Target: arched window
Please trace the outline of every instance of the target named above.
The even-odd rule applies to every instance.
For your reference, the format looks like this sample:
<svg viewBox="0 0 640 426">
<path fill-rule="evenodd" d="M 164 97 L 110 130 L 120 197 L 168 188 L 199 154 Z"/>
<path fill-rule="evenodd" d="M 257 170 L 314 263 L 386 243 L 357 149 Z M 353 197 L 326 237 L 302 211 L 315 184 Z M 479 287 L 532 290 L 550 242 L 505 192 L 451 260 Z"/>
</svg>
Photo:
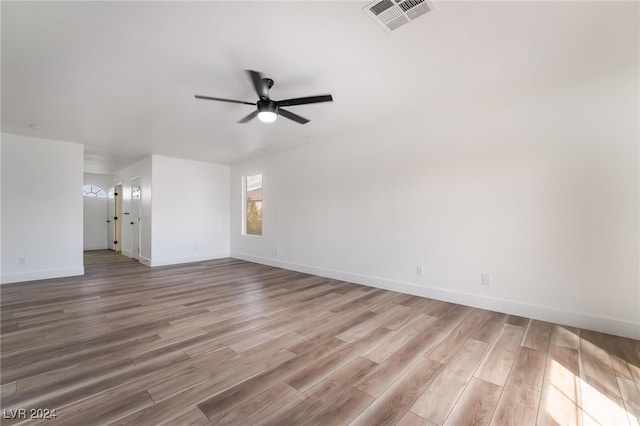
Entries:
<svg viewBox="0 0 640 426">
<path fill-rule="evenodd" d="M 83 188 L 84 196 L 87 197 L 96 197 L 105 198 L 107 197 L 107 193 L 100 187 L 96 185 L 84 185 Z"/>
</svg>

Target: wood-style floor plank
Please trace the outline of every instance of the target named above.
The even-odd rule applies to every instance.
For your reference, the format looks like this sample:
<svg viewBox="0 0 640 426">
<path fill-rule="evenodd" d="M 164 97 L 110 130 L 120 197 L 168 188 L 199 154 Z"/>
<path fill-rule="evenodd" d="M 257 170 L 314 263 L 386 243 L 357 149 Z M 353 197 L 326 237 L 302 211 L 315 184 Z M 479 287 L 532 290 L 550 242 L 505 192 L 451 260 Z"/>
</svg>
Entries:
<svg viewBox="0 0 640 426">
<path fill-rule="evenodd" d="M 5 415 L 17 409 L 56 409 L 56 419 L 2 419 L 2 424 L 119 425 L 333 425 L 351 424 L 417 426 L 486 424 L 543 425 L 613 424 L 636 425 L 640 422 L 640 341 L 378 289 L 228 258 L 152 269 L 110 251 L 85 252 L 85 276 L 0 286 L 0 404 Z"/>
<path fill-rule="evenodd" d="M 633 425 L 640 424 L 640 384 L 626 378 L 619 377 L 617 378 L 624 401 L 624 407 L 627 412 L 630 424 Z"/>
<path fill-rule="evenodd" d="M 216 424 L 225 425 L 235 425 L 242 426 L 248 424 L 254 424 L 261 420 L 279 408 L 292 399 L 301 394 L 295 389 L 283 382 L 277 382 L 275 385 L 236 406 L 223 416 L 215 421 Z"/>
<path fill-rule="evenodd" d="M 331 407 L 327 407 L 321 413 L 317 413 L 302 424 L 305 425 L 347 425 L 351 423 L 353 419 L 359 415 L 363 410 L 373 402 L 374 398 L 368 394 L 351 387 L 347 387 L 341 398 L 334 401 Z"/>
<path fill-rule="evenodd" d="M 477 330 L 487 317 L 489 312 L 477 309 L 472 311 L 467 315 L 454 327 L 448 333 L 439 343 L 430 349 L 426 355 L 431 359 L 446 364 L 459 350 Z"/>
<path fill-rule="evenodd" d="M 351 360 L 365 352 L 371 347 L 376 345 L 391 332 L 385 328 L 376 328 L 366 335 L 352 343 L 346 345 L 311 363 L 292 375 L 285 379 L 285 382 L 299 391 L 305 391 L 337 369 L 350 362 Z"/>
<path fill-rule="evenodd" d="M 540 351 L 525 346 L 521 346 L 516 356 L 494 414 L 493 424 L 511 424 L 521 418 L 524 424 L 534 424 L 537 418 L 547 355 L 546 351 Z"/>
<path fill-rule="evenodd" d="M 550 339 L 551 338 L 552 324 L 536 320 L 531 320 L 524 339 L 523 346 L 543 351 L 548 350 Z"/>
<path fill-rule="evenodd" d="M 503 389 L 502 387 L 480 379 L 472 378 L 469 384 L 466 388 L 450 414 L 447 418 L 444 424 L 449 426 L 468 425 L 473 425 L 480 426 L 489 424 L 495 410 L 498 400 Z"/>
<path fill-rule="evenodd" d="M 343 401 L 355 390 L 350 384 L 367 374 L 376 364 L 372 361 L 361 357 L 357 357 L 321 381 L 299 396 L 294 398 L 277 410 L 257 423 L 268 425 L 284 425 L 289 424 L 294 425 L 303 424 L 313 418 L 317 418 L 332 411 L 337 401 Z"/>
<path fill-rule="evenodd" d="M 374 397 L 378 397 L 405 371 L 435 342 L 441 338 L 441 333 L 433 329 L 427 328 L 420 333 L 380 364 L 369 374 L 354 385 L 359 389 Z"/>
<path fill-rule="evenodd" d="M 524 333 L 524 329 L 520 326 L 509 324 L 505 324 L 494 342 L 475 375 L 475 377 L 495 384 L 501 386 L 505 384 L 508 375 L 521 343 Z"/>
<path fill-rule="evenodd" d="M 487 343 L 469 339 L 455 356 L 444 368 L 422 395 L 412 406 L 411 411 L 436 424 L 442 424 L 449 414 L 468 384 L 479 363 L 487 349 Z"/>
<path fill-rule="evenodd" d="M 169 426 L 174 424 L 178 424 L 182 426 L 203 426 L 211 424 L 209 420 L 196 406 L 176 419 L 168 422 L 164 422 L 160 424 Z"/>
<path fill-rule="evenodd" d="M 606 336 L 602 333 L 580 330 L 579 352 L 581 371 L 580 390 L 582 409 L 583 422 L 588 423 L 594 422 L 602 424 L 609 423 L 619 425 L 627 425 L 629 420 L 620 389 L 606 344 Z"/>
<path fill-rule="evenodd" d="M 611 360 L 610 354 L 608 352 L 604 343 L 604 337 L 601 333 L 589 332 L 582 332 L 580 340 L 579 351 L 581 366 L 582 379 L 585 386 L 593 387 L 597 392 L 618 403 L 622 401 L 622 399 Z"/>
<path fill-rule="evenodd" d="M 578 349 L 574 348 L 551 344 L 548 352 L 542 391 L 537 418 L 540 425 L 577 425 L 582 424 L 580 389 L 580 371 Z M 563 343 L 565 339 L 556 342 Z"/>
<path fill-rule="evenodd" d="M 435 424 L 425 419 L 410 411 L 408 411 L 400 420 L 395 426 L 435 426 Z"/>
<path fill-rule="evenodd" d="M 536 424 L 537 416 L 537 409 L 539 404 L 540 392 L 533 389 L 516 387 L 510 390 L 504 389 L 493 416 L 490 425 L 532 425 Z"/>
<path fill-rule="evenodd" d="M 325 359 L 332 359 L 334 367 L 344 365 L 344 358 L 349 359 L 373 345 L 389 331 L 382 329 L 375 329 L 356 343 L 349 345 L 339 352 L 342 358 L 338 357 L 333 358 L 334 351 L 325 356 L 327 349 L 323 346 L 297 356 L 279 365 L 277 369 L 262 372 L 198 404 L 199 408 L 211 419 L 216 419 L 226 415 L 227 411 L 232 409 L 240 403 L 254 396 L 261 391 L 270 387 L 276 383 L 283 381 L 287 382 L 291 376 L 295 376 L 315 360 L 320 358 L 319 364 L 326 367 Z M 323 369 L 312 368 L 312 372 L 322 371 Z"/>
<path fill-rule="evenodd" d="M 367 358 L 378 363 L 381 363 L 414 338 L 418 334 L 432 325 L 436 318 L 421 314 L 416 316 L 403 327 L 397 330 L 397 332 L 392 334 L 378 345 L 369 351 L 364 356 Z"/>
<path fill-rule="evenodd" d="M 408 370 L 388 389 L 379 397 L 362 413 L 354 420 L 353 424 L 365 426 L 370 425 L 394 425 L 407 413 L 415 401 L 442 370 L 443 364 L 429 359 L 421 358 Z"/>
<path fill-rule="evenodd" d="M 572 327 L 563 326 L 553 324 L 552 328 L 550 340 L 550 344 L 569 348 L 578 349 L 579 334 L 577 329 Z"/>
</svg>

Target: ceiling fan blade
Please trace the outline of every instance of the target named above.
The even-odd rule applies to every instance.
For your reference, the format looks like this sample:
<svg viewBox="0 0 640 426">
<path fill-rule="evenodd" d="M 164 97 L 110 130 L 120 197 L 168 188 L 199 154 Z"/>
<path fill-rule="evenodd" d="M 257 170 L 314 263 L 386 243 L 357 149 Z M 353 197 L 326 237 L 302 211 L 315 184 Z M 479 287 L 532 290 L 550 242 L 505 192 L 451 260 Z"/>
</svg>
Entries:
<svg viewBox="0 0 640 426">
<path fill-rule="evenodd" d="M 251 105 L 256 105 L 256 103 L 253 103 L 244 101 L 236 100 L 222 98 L 203 96 L 199 95 L 195 95 L 195 98 L 200 99 L 210 100 L 227 102 Z"/>
<path fill-rule="evenodd" d="M 278 114 L 297 122 L 301 124 L 305 124 L 310 121 L 307 119 L 282 108 L 278 108 Z"/>
<path fill-rule="evenodd" d="M 256 109 L 255 111 L 254 111 L 242 119 L 237 122 L 239 123 L 246 123 L 257 116 L 258 112 Z"/>
<path fill-rule="evenodd" d="M 289 99 L 276 102 L 280 106 L 289 106 L 307 104 L 323 102 L 332 102 L 333 100 L 332 96 L 330 94 L 324 95 L 306 97 Z"/>
<path fill-rule="evenodd" d="M 257 94 L 262 99 L 269 99 L 268 88 L 266 83 L 263 79 L 262 73 L 256 71 L 250 70 L 246 70 L 250 77 L 252 81 Z"/>
</svg>

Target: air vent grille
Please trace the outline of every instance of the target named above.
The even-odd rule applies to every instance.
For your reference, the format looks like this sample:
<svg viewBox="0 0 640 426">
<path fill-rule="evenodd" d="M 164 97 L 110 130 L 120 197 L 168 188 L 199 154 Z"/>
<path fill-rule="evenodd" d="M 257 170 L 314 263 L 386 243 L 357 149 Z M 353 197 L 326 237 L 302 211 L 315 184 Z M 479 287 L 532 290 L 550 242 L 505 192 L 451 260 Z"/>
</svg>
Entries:
<svg viewBox="0 0 640 426">
<path fill-rule="evenodd" d="M 400 4 L 400 6 L 404 12 L 406 12 L 419 4 L 423 3 L 426 1 L 424 0 L 406 0 Z"/>
<path fill-rule="evenodd" d="M 402 16 L 402 12 L 396 8 L 395 7 L 385 11 L 377 16 L 380 20 L 386 24 L 395 19 L 401 16 Z"/>
<path fill-rule="evenodd" d="M 380 13 L 393 6 L 393 2 L 390 0 L 382 0 L 369 9 L 374 15 L 379 15 Z"/>
<path fill-rule="evenodd" d="M 395 0 L 400 4 L 396 4 L 391 0 L 379 0 L 366 6 L 363 10 L 368 15 L 386 31 L 390 32 L 405 24 L 410 22 L 434 9 L 433 3 L 429 0 Z"/>
</svg>

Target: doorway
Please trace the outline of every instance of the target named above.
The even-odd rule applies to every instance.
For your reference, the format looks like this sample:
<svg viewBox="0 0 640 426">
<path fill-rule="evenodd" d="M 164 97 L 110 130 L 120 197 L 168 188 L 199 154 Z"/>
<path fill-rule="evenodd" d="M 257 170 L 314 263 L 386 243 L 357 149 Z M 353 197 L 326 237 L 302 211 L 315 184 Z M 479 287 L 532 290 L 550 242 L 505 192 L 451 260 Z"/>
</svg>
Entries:
<svg viewBox="0 0 640 426">
<path fill-rule="evenodd" d="M 83 186 L 83 251 L 94 250 L 103 250 L 108 248 L 108 209 L 108 193 L 99 185 L 90 183 Z M 85 182 L 94 180 L 90 180 L 85 175 Z"/>
</svg>

